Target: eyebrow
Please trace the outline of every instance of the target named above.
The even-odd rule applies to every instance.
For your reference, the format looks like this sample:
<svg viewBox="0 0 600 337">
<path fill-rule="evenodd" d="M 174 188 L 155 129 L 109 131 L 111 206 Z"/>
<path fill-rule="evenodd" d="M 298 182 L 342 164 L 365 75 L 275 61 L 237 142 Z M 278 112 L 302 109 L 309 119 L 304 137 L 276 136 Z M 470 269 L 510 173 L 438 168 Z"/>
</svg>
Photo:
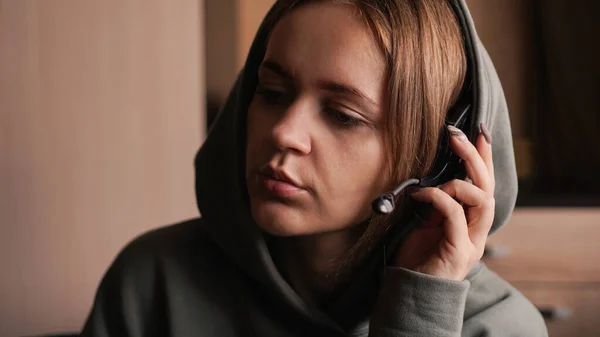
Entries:
<svg viewBox="0 0 600 337">
<path fill-rule="evenodd" d="M 379 105 L 376 101 L 359 90 L 351 86 L 331 81 L 319 81 L 319 84 L 323 89 L 332 93 L 355 96 L 367 101 L 367 102 L 377 108 Z M 282 66 L 278 63 L 274 61 L 270 60 L 266 60 L 261 64 L 261 68 L 265 68 L 287 80 L 292 81 L 293 79 L 292 75 Z"/>
</svg>

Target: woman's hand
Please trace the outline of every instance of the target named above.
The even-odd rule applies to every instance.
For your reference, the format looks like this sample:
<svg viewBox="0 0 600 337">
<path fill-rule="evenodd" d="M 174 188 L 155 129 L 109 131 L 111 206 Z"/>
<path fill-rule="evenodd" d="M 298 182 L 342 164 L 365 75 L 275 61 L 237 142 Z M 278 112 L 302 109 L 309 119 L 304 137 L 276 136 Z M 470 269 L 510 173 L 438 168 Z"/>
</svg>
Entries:
<svg viewBox="0 0 600 337">
<path fill-rule="evenodd" d="M 452 136 L 450 141 L 454 150 L 464 161 L 468 175 L 474 184 L 461 180 L 453 180 L 441 186 L 421 189 L 411 194 L 416 201 L 432 204 L 437 211 L 422 224 L 411 231 L 406 237 L 399 249 L 396 260 L 396 266 L 439 277 L 454 280 L 463 280 L 476 262 L 482 257 L 488 234 L 493 222 L 495 206 L 494 193 L 495 183 L 492 156 L 491 137 L 485 125 L 480 124 L 481 131 L 474 146 L 458 128 L 448 127 Z"/>
</svg>

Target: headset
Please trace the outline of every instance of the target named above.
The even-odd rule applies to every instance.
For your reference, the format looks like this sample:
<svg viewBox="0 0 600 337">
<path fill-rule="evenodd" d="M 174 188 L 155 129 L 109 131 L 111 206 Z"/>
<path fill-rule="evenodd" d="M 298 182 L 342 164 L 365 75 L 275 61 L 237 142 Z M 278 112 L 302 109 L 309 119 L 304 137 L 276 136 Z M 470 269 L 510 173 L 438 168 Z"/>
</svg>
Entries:
<svg viewBox="0 0 600 337">
<path fill-rule="evenodd" d="M 450 144 L 450 135 L 447 126 L 451 125 L 460 129 L 469 137 L 472 133 L 472 127 L 471 104 L 467 98 L 470 90 L 465 90 L 468 92 L 460 95 L 461 99 L 448 112 L 437 148 L 437 153 L 433 168 L 427 176 L 420 178 L 411 178 L 406 180 L 401 183 L 392 191 L 381 195 L 371 203 L 373 211 L 379 214 L 388 214 L 392 212 L 396 205 L 395 200 L 398 195 L 409 186 L 429 187 L 436 186 L 443 184 L 454 179 L 465 179 L 467 175 L 463 160 L 455 153 Z"/>
</svg>

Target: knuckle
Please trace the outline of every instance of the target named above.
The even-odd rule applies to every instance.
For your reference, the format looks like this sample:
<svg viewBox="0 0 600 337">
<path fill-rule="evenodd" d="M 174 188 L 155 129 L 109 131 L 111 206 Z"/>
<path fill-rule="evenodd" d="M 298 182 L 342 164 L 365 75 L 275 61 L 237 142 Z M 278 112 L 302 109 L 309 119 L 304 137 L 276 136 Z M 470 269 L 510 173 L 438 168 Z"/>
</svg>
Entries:
<svg viewBox="0 0 600 337">
<path fill-rule="evenodd" d="M 492 195 L 490 195 L 485 198 L 484 203 L 487 207 L 494 207 L 496 202 L 495 199 L 496 198 Z"/>
<path fill-rule="evenodd" d="M 478 156 L 480 156 L 480 155 L 476 147 L 472 144 L 470 145 L 472 146 L 467 146 L 465 150 L 466 152 L 464 160 L 472 160 Z"/>
<path fill-rule="evenodd" d="M 447 194 L 457 190 L 458 184 L 458 183 L 457 179 L 454 179 L 450 181 L 441 186 L 440 187 L 439 189 L 443 192 Z"/>
<path fill-rule="evenodd" d="M 431 188 L 431 192 L 432 196 L 438 198 L 443 197 L 444 194 L 446 194 L 444 190 L 443 191 L 444 186 L 440 186 L 442 187 L 437 187 Z"/>
<path fill-rule="evenodd" d="M 449 206 L 450 210 L 450 216 L 457 218 L 462 217 L 464 217 L 464 210 L 462 206 L 456 202 L 454 202 Z"/>
<path fill-rule="evenodd" d="M 449 182 L 449 185 L 454 189 L 458 188 L 460 185 L 464 183 L 464 181 L 458 179 L 454 179 Z"/>
</svg>

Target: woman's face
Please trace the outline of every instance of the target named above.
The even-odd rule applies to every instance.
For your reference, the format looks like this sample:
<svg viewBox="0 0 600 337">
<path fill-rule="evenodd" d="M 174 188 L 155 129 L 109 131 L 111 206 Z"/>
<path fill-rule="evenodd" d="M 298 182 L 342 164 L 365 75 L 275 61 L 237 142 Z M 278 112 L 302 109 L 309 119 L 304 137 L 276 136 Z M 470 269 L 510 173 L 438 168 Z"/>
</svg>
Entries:
<svg viewBox="0 0 600 337">
<path fill-rule="evenodd" d="M 264 59 L 259 70 L 259 83 L 248 111 L 247 132 L 246 177 L 253 217 L 262 228 L 273 235 L 285 236 L 315 234 L 340 230 L 359 223 L 369 216 L 371 202 L 383 191 L 386 181 L 383 135 L 385 72 L 384 59 L 370 33 L 358 18 L 353 6 L 329 3 L 314 3 L 299 7 L 281 19 L 272 32 Z"/>
</svg>

